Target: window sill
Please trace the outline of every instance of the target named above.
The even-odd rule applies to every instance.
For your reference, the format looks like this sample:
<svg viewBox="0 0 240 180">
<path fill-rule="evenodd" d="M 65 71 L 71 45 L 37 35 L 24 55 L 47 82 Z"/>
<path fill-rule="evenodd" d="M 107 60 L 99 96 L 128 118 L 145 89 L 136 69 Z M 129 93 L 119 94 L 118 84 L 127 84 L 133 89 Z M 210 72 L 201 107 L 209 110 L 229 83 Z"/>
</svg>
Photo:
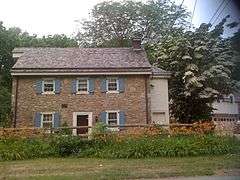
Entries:
<svg viewBox="0 0 240 180">
<path fill-rule="evenodd" d="M 54 92 L 43 92 L 42 95 L 54 95 L 56 93 Z"/>
<path fill-rule="evenodd" d="M 85 91 L 87 92 L 78 92 L 75 94 L 80 95 L 89 94 L 89 92 Z"/>
<path fill-rule="evenodd" d="M 119 128 L 118 127 L 114 128 L 116 127 L 112 128 L 106 128 L 110 131 L 115 132 L 119 131 Z"/>
<path fill-rule="evenodd" d="M 113 93 L 114 94 L 118 94 L 120 92 L 118 91 L 108 91 L 105 93 L 109 94 Z"/>
</svg>

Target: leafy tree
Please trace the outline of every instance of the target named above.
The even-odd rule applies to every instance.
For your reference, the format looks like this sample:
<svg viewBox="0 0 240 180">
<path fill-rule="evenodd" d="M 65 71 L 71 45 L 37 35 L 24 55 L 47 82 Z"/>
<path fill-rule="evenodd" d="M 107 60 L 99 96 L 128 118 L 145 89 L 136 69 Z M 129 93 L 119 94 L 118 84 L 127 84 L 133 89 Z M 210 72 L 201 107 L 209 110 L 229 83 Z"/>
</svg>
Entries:
<svg viewBox="0 0 240 180">
<path fill-rule="evenodd" d="M 90 14 L 91 18 L 88 20 L 81 21 L 81 29 L 77 36 L 81 46 L 88 47 L 122 47 L 130 45 L 130 39 L 136 34 L 141 34 L 144 43 L 156 42 L 163 38 L 167 35 L 173 31 L 177 30 L 181 27 L 184 27 L 188 24 L 186 20 L 188 18 L 188 14 L 185 9 L 177 5 L 173 2 L 169 0 L 151 0 L 146 3 L 131 1 L 113 2 L 115 1 L 106 1 L 95 5 Z"/>
<path fill-rule="evenodd" d="M 172 72 L 172 77 L 170 80 L 169 92 L 171 101 L 170 110 L 175 119 L 180 122 L 184 122 L 190 123 L 196 120 L 201 119 L 208 118 L 212 111 L 211 103 L 220 95 L 229 93 L 233 86 L 233 82 L 231 78 L 231 70 L 234 65 L 231 60 L 232 60 L 233 53 L 230 47 L 229 42 L 221 38 L 226 20 L 226 18 L 212 30 L 210 30 L 211 24 L 203 24 L 193 32 L 189 31 L 185 32 L 178 36 L 172 36 L 158 44 L 155 48 L 156 51 L 155 56 L 156 57 L 155 64 L 162 68 Z"/>
<path fill-rule="evenodd" d="M 30 35 L 26 32 L 22 32 L 20 28 L 13 27 L 8 29 L 4 27 L 2 22 L 0 20 L 0 126 L 5 125 L 9 125 L 11 108 L 10 104 L 11 100 L 11 76 L 10 72 L 11 68 L 15 63 L 12 57 L 12 50 L 16 47 L 77 47 L 78 45 L 76 39 L 67 37 L 66 35 L 57 35 L 59 34 L 54 35 L 44 36 L 40 38 L 35 35 Z"/>
<path fill-rule="evenodd" d="M 239 49 L 240 45 L 240 29 L 238 29 L 238 31 L 230 38 L 229 39 L 231 46 L 234 52 L 234 56 L 233 61 L 235 64 L 235 66 L 233 68 L 232 79 L 236 80 L 237 82 L 236 82 L 240 88 L 240 84 L 238 83 L 239 81 L 240 83 L 240 53 Z"/>
</svg>

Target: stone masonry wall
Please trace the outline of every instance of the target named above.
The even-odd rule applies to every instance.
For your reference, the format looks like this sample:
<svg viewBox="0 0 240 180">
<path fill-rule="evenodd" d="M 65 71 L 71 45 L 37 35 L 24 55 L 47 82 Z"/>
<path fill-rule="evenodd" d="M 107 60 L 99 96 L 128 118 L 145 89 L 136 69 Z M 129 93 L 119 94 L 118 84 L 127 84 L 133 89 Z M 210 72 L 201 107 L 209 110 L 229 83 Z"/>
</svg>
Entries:
<svg viewBox="0 0 240 180">
<path fill-rule="evenodd" d="M 88 94 L 86 95 L 76 95 L 72 94 L 71 86 L 72 80 L 77 77 L 64 76 L 66 77 L 53 77 L 61 80 L 61 93 L 52 95 L 37 95 L 35 91 L 35 82 L 39 79 L 43 79 L 43 77 L 31 76 L 19 77 L 18 85 L 17 104 L 16 127 L 26 127 L 33 126 L 35 112 L 59 112 L 61 116 L 61 123 L 67 122 L 69 126 L 72 126 L 73 120 L 73 112 L 93 112 L 93 126 L 95 123 L 95 119 L 99 118 L 100 113 L 104 111 L 111 110 L 117 110 L 124 111 L 126 115 L 126 124 L 145 124 L 147 121 L 145 85 L 145 80 L 147 80 L 149 76 L 139 75 L 130 75 L 125 77 L 125 92 L 118 94 L 110 94 L 102 93 L 100 89 L 100 80 L 102 77 L 95 77 L 95 91 L 93 95 Z M 13 82 L 12 110 L 15 114 L 14 109 L 16 85 L 16 77 L 14 77 Z M 62 107 L 62 104 L 67 104 L 67 108 Z"/>
</svg>

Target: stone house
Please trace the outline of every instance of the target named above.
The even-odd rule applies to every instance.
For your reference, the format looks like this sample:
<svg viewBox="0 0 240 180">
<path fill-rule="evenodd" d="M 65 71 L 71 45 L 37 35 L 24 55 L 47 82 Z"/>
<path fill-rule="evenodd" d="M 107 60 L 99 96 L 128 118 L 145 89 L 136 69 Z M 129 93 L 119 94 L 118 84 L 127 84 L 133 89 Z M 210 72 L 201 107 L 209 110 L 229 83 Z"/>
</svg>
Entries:
<svg viewBox="0 0 240 180">
<path fill-rule="evenodd" d="M 13 57 L 17 60 L 11 72 L 13 78 L 12 95 L 12 105 L 13 121 L 14 127 L 59 127 L 65 122 L 70 126 L 92 126 L 98 121 L 102 121 L 109 125 L 142 124 L 156 123 L 165 124 L 169 124 L 168 93 L 168 80 L 170 73 L 150 65 L 145 52 L 140 46 L 140 41 L 135 40 L 132 48 L 15 48 L 13 51 Z M 74 130 L 73 134 L 87 133 L 87 130 Z"/>
</svg>

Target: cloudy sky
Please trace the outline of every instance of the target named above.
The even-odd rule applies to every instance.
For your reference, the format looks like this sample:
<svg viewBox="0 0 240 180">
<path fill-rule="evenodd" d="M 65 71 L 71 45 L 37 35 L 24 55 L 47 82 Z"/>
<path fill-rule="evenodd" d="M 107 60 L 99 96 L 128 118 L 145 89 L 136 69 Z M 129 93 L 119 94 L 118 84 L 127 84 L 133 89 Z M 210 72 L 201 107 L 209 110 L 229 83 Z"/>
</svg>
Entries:
<svg viewBox="0 0 240 180">
<path fill-rule="evenodd" d="M 77 20 L 89 17 L 89 13 L 91 8 L 96 4 L 105 0 L 0 0 L 1 7 L 0 8 L 0 21 L 3 21 L 5 26 L 10 27 L 14 26 L 19 27 L 23 30 L 28 32 L 32 34 L 36 34 L 40 36 L 45 35 L 58 33 L 59 34 L 63 33 L 69 35 L 73 35 L 77 31 L 78 23 L 75 21 Z M 203 22 L 208 22 L 213 15 L 219 5 L 222 1 L 226 1 L 221 8 L 229 1 L 231 1 L 225 8 L 219 17 L 217 21 L 220 21 L 222 17 L 226 16 L 228 14 L 232 15 L 235 20 L 239 18 L 239 13 L 237 9 L 236 4 L 233 0 L 197 0 L 196 8 L 195 13 L 193 18 L 193 22 L 194 26 L 197 26 Z M 195 0 L 184 0 L 184 6 L 191 12 L 193 11 L 194 7 Z M 182 0 L 175 0 L 177 4 L 181 4 Z"/>
</svg>

